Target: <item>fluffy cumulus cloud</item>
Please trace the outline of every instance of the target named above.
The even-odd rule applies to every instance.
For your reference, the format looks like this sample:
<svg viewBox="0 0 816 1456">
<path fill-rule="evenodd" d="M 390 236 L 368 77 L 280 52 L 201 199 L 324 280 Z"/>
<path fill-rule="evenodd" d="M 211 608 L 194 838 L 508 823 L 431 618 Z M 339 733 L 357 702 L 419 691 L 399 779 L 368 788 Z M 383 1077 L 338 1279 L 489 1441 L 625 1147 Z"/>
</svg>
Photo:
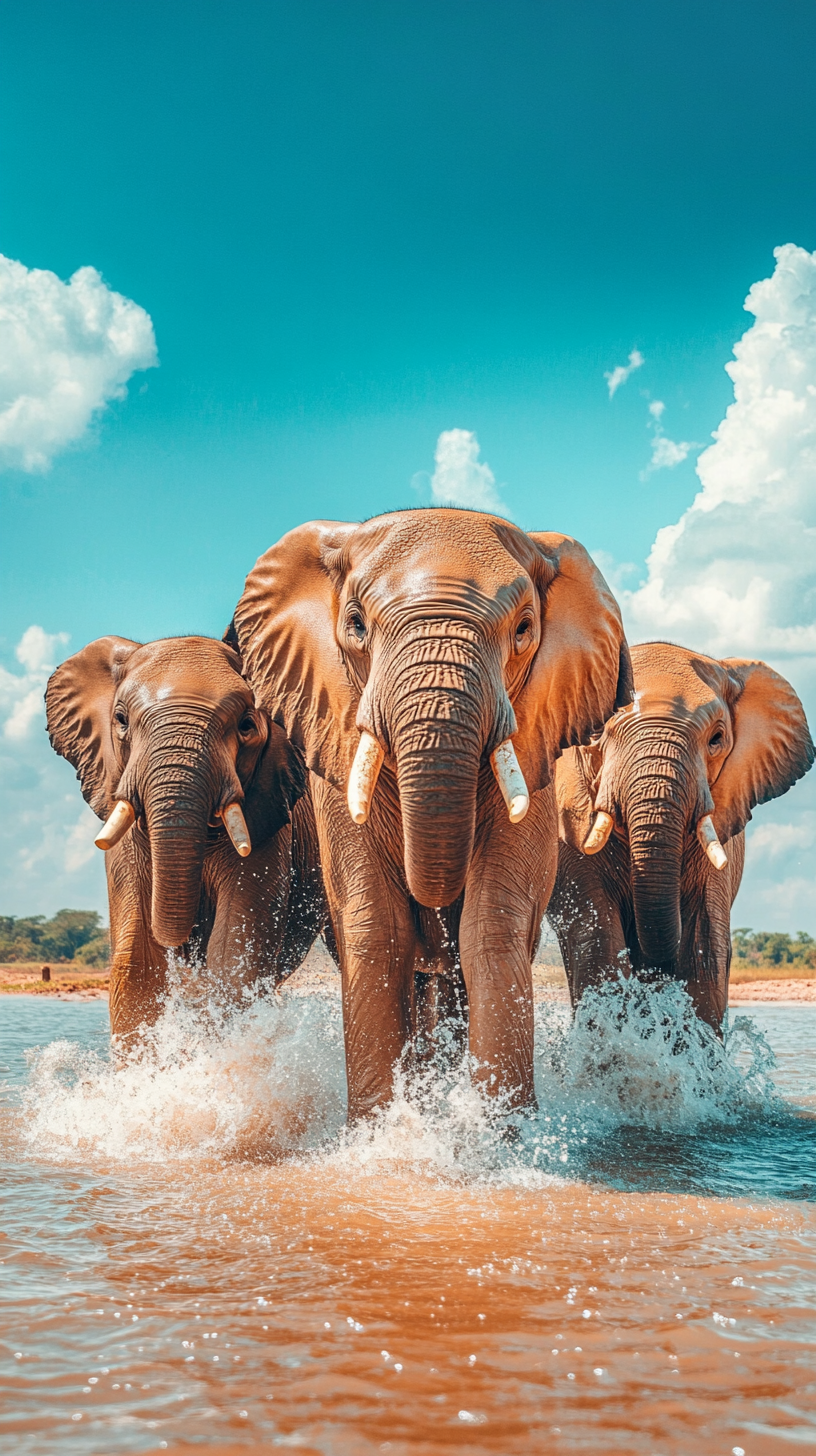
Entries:
<svg viewBox="0 0 816 1456">
<path fill-rule="evenodd" d="M 714 435 L 715 443 L 701 454 L 696 469 L 702 486 L 689 509 L 674 523 L 659 530 L 648 559 L 646 581 L 625 600 L 629 622 L 639 635 L 659 633 L 692 643 L 715 654 L 768 656 L 809 677 L 816 666 L 816 255 L 789 244 L 776 250 L 775 273 L 752 287 L 744 306 L 756 319 L 734 348 L 734 360 L 725 366 L 734 384 L 734 400 Z"/>
<path fill-rule="evenodd" d="M 151 318 L 142 307 L 108 288 L 94 267 L 82 267 L 65 283 L 49 270 L 31 269 L 0 254 L 0 467 L 17 467 L 29 472 L 47 469 L 55 455 L 82 437 L 94 417 L 112 400 L 124 398 L 127 381 L 135 371 L 153 367 L 159 363 Z"/>
<path fill-rule="evenodd" d="M 435 452 L 435 470 L 430 482 L 431 493 L 434 501 L 439 504 L 455 505 L 488 511 L 502 511 L 503 507 L 496 487 L 494 475 L 488 464 L 479 460 L 480 450 L 478 439 L 473 432 L 462 429 L 453 429 L 440 433 Z"/>
<path fill-rule="evenodd" d="M 727 370 L 734 384 L 734 400 L 696 466 L 701 488 L 687 512 L 658 532 L 648 559 L 645 579 L 636 590 L 621 593 L 630 640 L 664 637 L 718 656 L 744 656 L 767 660 L 793 682 L 803 699 L 813 728 L 816 711 L 816 255 L 790 244 L 776 249 L 773 275 L 753 285 L 744 304 L 755 320 L 737 343 Z M 816 932 L 816 774 L 761 814 L 749 840 L 748 895 L 741 895 L 743 923 L 777 920 L 777 928 L 804 927 Z"/>
<path fill-rule="evenodd" d="M 613 370 L 604 372 L 604 377 L 607 382 L 609 397 L 611 400 L 619 388 L 626 383 L 633 372 L 641 367 L 646 362 L 639 350 L 635 349 L 630 352 L 627 365 L 618 365 Z"/>
<path fill-rule="evenodd" d="M 52 913 L 63 907 L 107 910 L 102 857 L 92 844 L 97 820 L 81 799 L 73 769 L 53 753 L 46 734 L 43 694 L 50 671 L 66 655 L 67 633 L 48 633 L 34 624 L 27 629 L 15 649 L 15 663 L 0 670 L 0 914 Z"/>
</svg>

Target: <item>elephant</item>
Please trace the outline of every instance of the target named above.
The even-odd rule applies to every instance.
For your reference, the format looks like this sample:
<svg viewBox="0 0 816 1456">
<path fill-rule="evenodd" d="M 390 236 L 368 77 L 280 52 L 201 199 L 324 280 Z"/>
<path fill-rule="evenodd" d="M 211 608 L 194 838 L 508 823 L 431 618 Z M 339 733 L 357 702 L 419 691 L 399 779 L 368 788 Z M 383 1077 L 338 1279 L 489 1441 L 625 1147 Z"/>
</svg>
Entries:
<svg viewBox="0 0 816 1456">
<path fill-rule="evenodd" d="M 46 692 L 47 727 L 53 748 L 75 767 L 85 800 L 105 824 L 94 842 L 105 851 L 111 932 L 110 1014 L 112 1034 L 124 1045 L 159 1017 L 166 988 L 168 948 L 196 958 L 204 957 L 226 990 L 236 991 L 261 975 L 281 980 L 302 961 L 326 919 L 314 821 L 303 762 L 284 734 L 255 703 L 234 650 L 223 642 L 200 636 L 170 638 L 145 644 L 105 635 L 62 663 L 50 677 Z"/>
<path fill-rule="evenodd" d="M 762 661 L 713 658 L 666 642 L 650 642 L 631 648 L 635 690 L 634 704 L 620 709 L 592 744 L 572 748 L 559 759 L 556 775 L 560 838 L 557 875 L 548 913 L 563 953 L 573 1007 L 586 990 L 621 972 L 649 980 L 666 977 L 684 982 L 699 1018 L 720 1035 L 726 1009 L 731 954 L 730 911 L 742 878 L 745 854 L 744 829 L 755 806 L 784 794 L 813 764 L 814 750 L 802 705 L 790 684 Z"/>
<path fill-rule="evenodd" d="M 557 824 L 552 775 L 554 760 L 566 745 L 585 742 L 631 694 L 631 670 L 618 606 L 586 550 L 567 535 L 525 532 L 496 515 L 454 508 L 418 508 L 378 516 L 362 524 L 315 520 L 291 531 L 260 558 L 249 575 L 230 632 L 258 701 L 301 751 L 310 772 L 322 868 L 341 971 L 350 1121 L 366 1117 L 392 1098 L 394 1069 L 405 1049 L 455 1001 L 458 976 L 466 993 L 469 1047 L 477 1083 L 510 1111 L 534 1107 L 532 961 L 556 870 Z"/>
</svg>

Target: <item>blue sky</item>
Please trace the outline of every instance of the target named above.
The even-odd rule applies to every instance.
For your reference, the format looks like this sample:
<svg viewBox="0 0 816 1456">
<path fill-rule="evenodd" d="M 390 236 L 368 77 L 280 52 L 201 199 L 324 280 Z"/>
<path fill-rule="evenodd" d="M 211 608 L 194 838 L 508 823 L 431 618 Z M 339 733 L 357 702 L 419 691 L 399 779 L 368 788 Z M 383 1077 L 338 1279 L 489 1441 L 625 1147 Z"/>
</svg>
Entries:
<svg viewBox="0 0 816 1456">
<path fill-rule="evenodd" d="M 160 365 L 132 373 L 125 395 L 92 412 L 89 427 L 32 470 L 10 456 L 0 481 L 4 522 L 0 649 L 8 673 L 30 672 L 14 650 L 33 623 L 59 642 L 28 651 L 34 668 L 108 630 L 142 639 L 185 631 L 222 632 L 253 559 L 293 523 L 319 515 L 352 519 L 429 498 L 438 436 L 456 428 L 474 433 L 505 511 L 525 526 L 569 531 L 599 553 L 618 587 L 636 589 L 658 529 L 680 519 L 700 488 L 694 461 L 735 395 L 724 367 L 751 320 L 742 305 L 751 285 L 774 274 L 774 247 L 816 248 L 816 111 L 811 100 L 816 11 L 809 3 L 521 3 L 359 3 L 99 4 L 12 3 L 0 21 L 0 253 L 66 281 L 85 266 L 150 316 Z M 60 833 L 53 825 L 22 871 L 10 840 L 1 909 L 18 914 L 66 902 L 103 903 L 101 866 L 91 861 L 72 872 L 57 867 Z M 31 762 L 20 777 L 19 794 L 74 793 L 70 771 Z M 798 827 L 790 854 L 764 882 L 763 924 L 771 923 L 773 875 L 799 877 L 810 829 Z M 656 434 L 689 447 L 676 465 L 647 472 Z M 646 360 L 610 398 L 605 376 L 637 349 Z M 801 802 L 816 845 L 816 804 Z M 804 889 L 794 897 L 798 925 L 809 908 Z M 31 846 L 48 818 L 33 814 Z"/>
</svg>

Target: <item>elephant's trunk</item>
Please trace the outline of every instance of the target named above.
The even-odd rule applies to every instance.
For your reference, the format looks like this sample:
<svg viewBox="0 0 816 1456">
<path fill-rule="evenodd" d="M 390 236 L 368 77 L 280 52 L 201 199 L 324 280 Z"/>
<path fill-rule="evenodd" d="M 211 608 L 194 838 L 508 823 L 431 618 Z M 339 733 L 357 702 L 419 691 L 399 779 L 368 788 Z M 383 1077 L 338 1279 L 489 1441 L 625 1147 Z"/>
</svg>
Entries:
<svg viewBox="0 0 816 1456">
<path fill-rule="evenodd" d="M 140 766 L 139 783 L 151 853 L 152 875 L 151 927 L 154 938 L 163 946 L 174 947 L 184 943 L 190 936 L 198 915 L 208 824 L 213 808 L 214 786 L 210 781 L 211 753 L 208 746 L 207 722 L 192 714 L 185 718 L 184 729 L 181 733 L 177 708 L 170 723 L 154 728 L 146 762 Z"/>
<path fill-rule="evenodd" d="M 648 723 L 628 734 L 624 752 L 627 761 L 622 776 L 622 806 L 627 824 L 630 850 L 635 926 L 644 966 L 670 968 L 677 958 L 682 930 L 680 897 L 683 851 L 690 806 L 689 745 L 682 731 L 664 723 L 652 728 Z"/>
<path fill-rule="evenodd" d="M 435 908 L 451 904 L 463 889 L 473 851 L 478 783 L 483 754 L 492 751 L 515 727 L 511 708 L 493 664 L 485 661 L 484 645 L 448 630 L 437 635 L 426 632 L 418 643 L 400 652 L 397 685 L 388 722 L 391 746 L 396 764 L 403 828 L 406 878 L 411 895 L 423 906 Z"/>
</svg>

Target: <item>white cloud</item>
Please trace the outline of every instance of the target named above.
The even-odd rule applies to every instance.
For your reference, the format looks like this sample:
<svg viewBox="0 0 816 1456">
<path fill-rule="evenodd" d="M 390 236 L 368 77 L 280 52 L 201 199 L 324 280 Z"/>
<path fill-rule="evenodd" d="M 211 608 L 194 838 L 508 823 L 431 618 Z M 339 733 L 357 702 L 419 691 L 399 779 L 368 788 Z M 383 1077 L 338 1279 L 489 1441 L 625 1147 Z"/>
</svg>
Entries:
<svg viewBox="0 0 816 1456">
<path fill-rule="evenodd" d="M 630 352 L 627 366 L 619 365 L 612 370 L 604 372 L 604 377 L 607 382 L 610 400 L 612 399 L 617 391 L 629 378 L 631 374 L 646 362 L 639 350 L 635 349 Z"/>
<path fill-rule="evenodd" d="M 103 856 L 93 847 L 93 832 L 98 820 L 83 802 L 73 769 L 52 751 L 45 730 L 44 691 L 49 674 L 64 655 L 69 636 L 64 632 L 50 633 L 35 624 L 26 630 L 14 652 L 22 671 L 0 665 L 0 914 L 53 913 L 61 907 L 97 909 L 107 914 Z"/>
<path fill-rule="evenodd" d="M 803 811 L 799 822 L 764 823 L 756 826 L 752 831 L 751 850 L 753 861 L 764 858 L 775 860 L 799 851 L 811 849 L 816 843 L 816 813 Z"/>
<path fill-rule="evenodd" d="M 682 441 L 677 443 L 664 435 L 662 424 L 662 418 L 665 411 L 665 403 L 660 400 L 652 400 L 648 407 L 653 431 L 652 454 L 649 464 L 639 477 L 644 480 L 654 471 L 665 468 L 672 468 L 684 461 L 692 449 L 696 448 L 694 442 Z"/>
<path fill-rule="evenodd" d="M 789 243 L 775 251 L 776 265 L 772 276 L 753 285 L 744 304 L 755 320 L 734 347 L 734 360 L 725 366 L 734 384 L 734 400 L 695 467 L 702 487 L 680 519 L 658 531 L 647 562 L 646 578 L 636 590 L 620 592 L 630 641 L 663 637 L 714 655 L 764 658 L 790 679 L 803 699 L 813 727 L 816 710 L 816 255 Z M 810 775 L 779 803 L 762 809 L 750 831 L 746 876 L 734 920 L 768 928 L 816 930 L 816 840 L 809 833 L 816 807 L 816 773 Z M 659 429 L 663 411 L 651 410 Z"/>
<path fill-rule="evenodd" d="M 0 254 L 0 467 L 19 467 L 27 471 L 46 470 L 55 455 L 82 437 L 94 416 L 111 400 L 125 397 L 127 381 L 134 371 L 155 367 L 158 361 L 152 322 L 144 308 L 108 288 L 94 267 L 81 267 L 66 284 L 48 270 L 31 269 Z"/>
<path fill-rule="evenodd" d="M 652 455 L 648 468 L 649 472 L 664 468 L 672 468 L 686 459 L 690 451 L 694 447 L 693 442 L 682 441 L 678 443 L 663 435 L 656 435 L 653 440 Z"/>
<path fill-rule="evenodd" d="M 494 475 L 488 464 L 479 461 L 480 447 L 476 436 L 473 432 L 461 429 L 453 429 L 439 434 L 435 454 L 435 470 L 430 482 L 433 499 L 440 504 L 450 504 L 488 511 L 502 511 L 504 508 L 496 488 Z"/>
<path fill-rule="evenodd" d="M 789 244 L 777 250 L 773 276 L 752 286 L 744 306 L 756 319 L 734 348 L 735 360 L 725 366 L 734 383 L 735 399 L 696 466 L 702 489 L 680 520 L 659 530 L 649 556 L 645 581 L 623 601 L 634 638 L 663 634 L 717 655 L 761 656 L 788 670 L 816 675 L 816 255 Z"/>
<path fill-rule="evenodd" d="M 43 698 L 46 682 L 61 655 L 59 649 L 69 641 L 66 633 L 47 634 L 40 626 L 32 625 L 25 632 L 15 650 L 15 656 L 25 669 L 23 674 L 13 673 L 0 666 L 0 714 L 3 718 L 3 736 L 18 742 L 28 737 L 37 719 L 44 724 L 44 705 Z"/>
</svg>

